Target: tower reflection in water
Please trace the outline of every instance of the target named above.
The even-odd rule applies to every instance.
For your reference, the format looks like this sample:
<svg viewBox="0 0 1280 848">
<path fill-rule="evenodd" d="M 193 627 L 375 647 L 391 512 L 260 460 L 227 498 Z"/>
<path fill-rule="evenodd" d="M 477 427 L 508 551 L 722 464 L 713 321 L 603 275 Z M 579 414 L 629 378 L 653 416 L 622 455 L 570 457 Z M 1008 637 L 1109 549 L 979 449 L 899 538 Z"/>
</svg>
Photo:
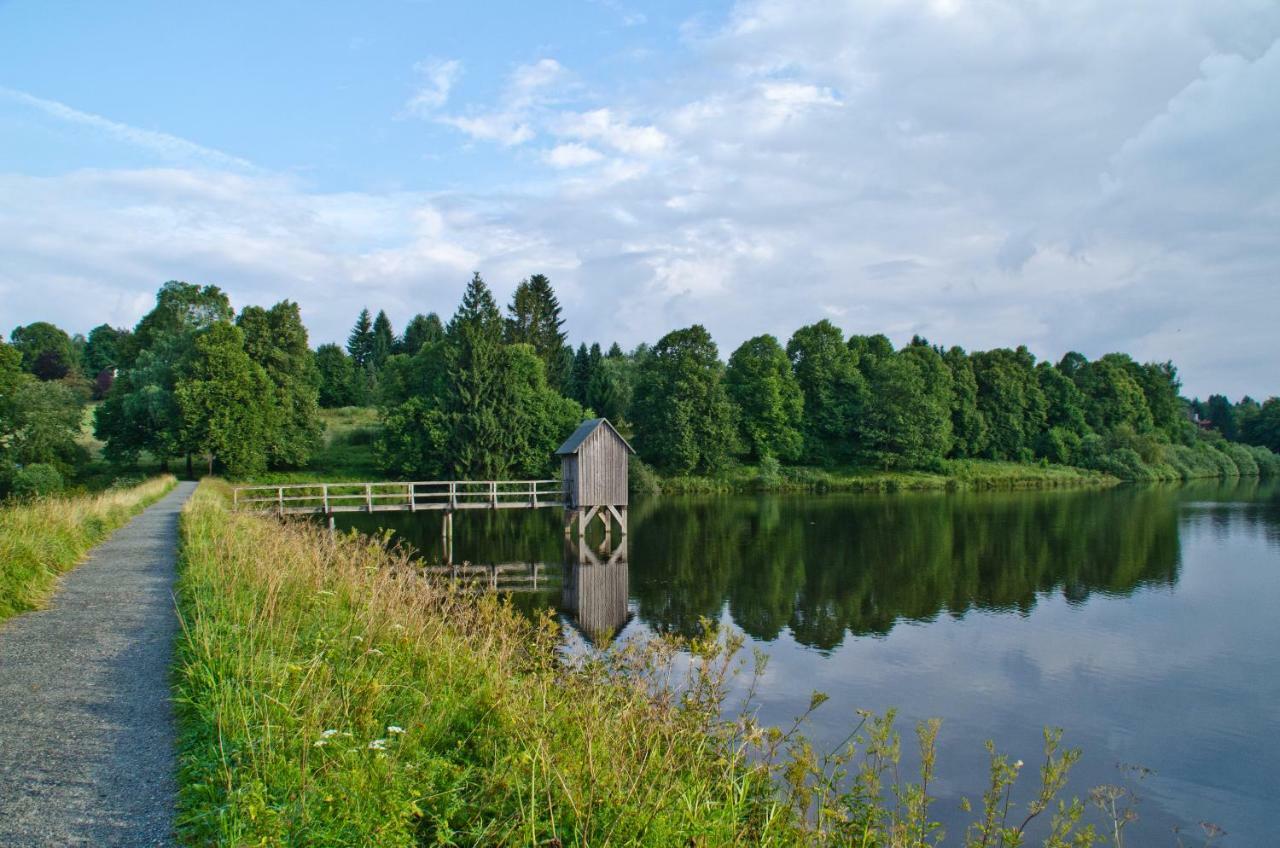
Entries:
<svg viewBox="0 0 1280 848">
<path fill-rule="evenodd" d="M 609 643 L 633 617 L 629 605 L 629 564 L 627 554 L 627 537 L 623 536 L 615 546 L 608 537 L 601 545 L 593 545 L 571 537 L 565 537 L 563 559 L 560 564 L 536 562 L 474 563 L 468 561 L 454 562 L 450 540 L 444 544 L 441 564 L 424 566 L 421 571 L 428 576 L 455 580 L 481 590 L 510 593 L 516 605 L 532 614 L 553 605 L 555 588 L 560 588 L 559 609 L 579 633 L 593 645 L 602 646 Z"/>
</svg>

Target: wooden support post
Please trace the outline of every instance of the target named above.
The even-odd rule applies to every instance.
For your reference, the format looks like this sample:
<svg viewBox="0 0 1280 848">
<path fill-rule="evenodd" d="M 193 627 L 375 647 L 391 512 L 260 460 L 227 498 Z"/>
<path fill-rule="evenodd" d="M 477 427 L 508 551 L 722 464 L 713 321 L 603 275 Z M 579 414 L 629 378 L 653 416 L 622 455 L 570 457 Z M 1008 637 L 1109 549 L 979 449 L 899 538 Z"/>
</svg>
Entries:
<svg viewBox="0 0 1280 848">
<path fill-rule="evenodd" d="M 328 515 L 328 527 L 331 540 L 335 538 L 336 534 L 336 523 L 334 514 L 330 512 Z"/>
<path fill-rule="evenodd" d="M 283 516 L 284 512 L 283 488 L 281 487 L 277 489 L 278 514 Z"/>
<path fill-rule="evenodd" d="M 373 511 L 373 507 L 372 488 L 371 484 L 365 483 L 365 491 L 367 512 L 372 513 Z"/>
<path fill-rule="evenodd" d="M 409 506 L 410 512 L 415 512 L 416 510 L 415 484 L 408 483 L 407 487 Z"/>
<path fill-rule="evenodd" d="M 497 481 L 489 481 L 490 493 L 490 506 L 493 510 L 497 508 Z"/>
</svg>

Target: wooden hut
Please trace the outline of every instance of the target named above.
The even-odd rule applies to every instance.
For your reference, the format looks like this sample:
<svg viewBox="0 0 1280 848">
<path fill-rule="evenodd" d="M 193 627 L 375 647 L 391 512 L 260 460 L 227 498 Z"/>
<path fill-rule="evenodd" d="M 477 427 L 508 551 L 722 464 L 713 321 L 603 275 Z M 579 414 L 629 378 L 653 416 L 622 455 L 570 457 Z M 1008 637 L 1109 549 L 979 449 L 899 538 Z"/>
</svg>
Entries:
<svg viewBox="0 0 1280 848">
<path fill-rule="evenodd" d="M 595 516 L 600 515 L 608 535 L 612 527 L 611 517 L 617 520 L 623 534 L 627 533 L 626 516 L 628 501 L 628 457 L 636 452 L 606 418 L 585 420 L 556 452 L 562 462 L 562 482 L 566 513 L 566 535 L 576 519 L 581 537 Z"/>
</svg>

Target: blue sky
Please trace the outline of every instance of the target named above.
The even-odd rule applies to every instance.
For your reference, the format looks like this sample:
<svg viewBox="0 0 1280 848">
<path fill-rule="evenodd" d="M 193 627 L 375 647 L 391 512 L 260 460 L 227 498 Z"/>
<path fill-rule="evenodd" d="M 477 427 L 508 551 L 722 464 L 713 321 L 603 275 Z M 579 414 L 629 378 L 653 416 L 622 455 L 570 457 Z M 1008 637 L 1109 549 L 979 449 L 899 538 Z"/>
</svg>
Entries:
<svg viewBox="0 0 1280 848">
<path fill-rule="evenodd" d="M 1276 287 L 1280 273 L 1280 5 L 1252 0 L 1050 4 L 1001 0 L 881 0 L 837 3 L 758 0 L 705 4 L 604 2 L 495 3 L 0 3 L 0 319 L 4 329 L 43 318 L 81 332 L 102 321 L 132 326 L 167 278 L 217 283 L 239 304 L 299 300 L 315 342 L 342 339 L 359 307 L 385 308 L 399 326 L 418 310 L 451 313 L 472 270 L 480 270 L 503 300 L 522 276 L 547 272 L 560 292 L 573 338 L 633 345 L 695 321 L 708 325 L 726 355 L 745 338 L 829 317 L 849 332 L 886 332 L 900 344 L 915 334 L 972 349 L 1026 343 L 1040 356 L 1120 350 L 1180 365 L 1188 393 L 1279 394 Z"/>
</svg>

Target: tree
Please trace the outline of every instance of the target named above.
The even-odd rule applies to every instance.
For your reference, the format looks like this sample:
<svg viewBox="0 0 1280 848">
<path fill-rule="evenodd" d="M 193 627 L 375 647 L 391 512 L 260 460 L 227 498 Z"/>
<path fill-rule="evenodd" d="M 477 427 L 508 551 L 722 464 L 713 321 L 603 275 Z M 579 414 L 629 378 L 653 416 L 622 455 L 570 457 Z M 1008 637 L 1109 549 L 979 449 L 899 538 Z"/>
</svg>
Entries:
<svg viewBox="0 0 1280 848">
<path fill-rule="evenodd" d="M 1057 463 L 1068 464 L 1076 461 L 1079 448 L 1085 436 L 1090 433 L 1085 416 L 1086 399 L 1073 380 L 1056 367 L 1050 366 L 1048 362 L 1040 362 L 1036 367 L 1036 376 L 1045 400 L 1046 418 L 1045 429 L 1037 438 L 1035 449 L 1037 455 Z"/>
<path fill-rule="evenodd" d="M 561 352 L 566 343 L 566 336 L 562 329 L 564 323 L 560 305 L 548 278 L 539 273 L 518 283 L 509 306 L 506 327 L 506 339 L 508 343 L 523 343 L 531 345 L 539 358 L 543 361 L 548 383 L 553 387 L 564 391 L 569 375 L 564 369 Z"/>
<path fill-rule="evenodd" d="M 744 444 L 752 458 L 758 461 L 770 456 L 785 461 L 796 461 L 803 452 L 803 434 L 804 398 L 786 353 L 776 338 L 771 335 L 761 335 L 744 342 L 729 358 L 725 382 L 727 393 L 739 410 L 739 425 Z"/>
<path fill-rule="evenodd" d="M 716 346 L 706 329 L 699 324 L 688 328 L 674 331 L 662 338 L 642 364 L 633 413 L 637 430 L 636 438 L 637 448 L 645 461 L 677 473 L 712 473 L 720 469 L 731 454 L 736 452 L 735 411 L 725 391 L 723 373 Z"/>
<path fill-rule="evenodd" d="M 1262 404 L 1256 415 L 1252 416 L 1246 430 L 1243 434 L 1245 441 L 1250 444 L 1266 447 L 1275 453 L 1280 453 L 1280 398 L 1271 397 Z"/>
<path fill-rule="evenodd" d="M 372 326 L 372 336 L 371 359 L 376 369 L 381 369 L 387 358 L 395 352 L 398 344 L 390 321 L 384 310 L 380 310 L 375 319 Z"/>
<path fill-rule="evenodd" d="M 1130 371 L 1140 386 L 1150 413 L 1154 429 L 1163 434 L 1172 442 L 1181 441 L 1186 429 L 1187 421 L 1180 393 L 1181 385 L 1176 368 L 1170 360 L 1162 363 L 1132 364 Z"/>
<path fill-rule="evenodd" d="M 978 401 L 978 387 L 971 360 L 962 348 L 953 345 L 943 356 L 952 376 L 952 431 L 953 437 L 952 450 L 954 457 L 969 458 L 981 456 L 986 449 L 989 436 L 987 423 L 979 408 Z"/>
<path fill-rule="evenodd" d="M 897 353 L 866 354 L 861 358 L 860 366 L 869 386 L 869 397 L 857 422 L 859 454 L 864 461 L 881 468 L 912 468 L 929 467 L 940 462 L 952 448 L 952 372 L 938 353 L 926 344 L 912 344 Z"/>
<path fill-rule="evenodd" d="M 132 334 L 128 329 L 114 328 L 106 324 L 92 328 L 87 339 L 84 359 L 87 376 L 95 376 L 105 369 L 121 364 L 122 354 Z"/>
<path fill-rule="evenodd" d="M 317 377 L 313 356 L 309 348 L 306 328 L 302 322 L 298 304 L 285 300 L 267 309 L 255 306 L 245 307 L 235 322 L 243 333 L 245 351 L 253 361 L 262 367 L 274 386 L 274 407 L 279 416 L 270 430 L 267 448 L 267 463 L 272 467 L 298 467 L 306 464 L 319 445 L 324 427 L 319 416 Z"/>
<path fill-rule="evenodd" d="M 22 355 L 15 347 L 0 341 L 0 485 L 10 478 L 15 465 L 47 464 L 58 473 L 69 473 L 84 456 L 75 440 L 80 432 L 82 417 L 82 401 L 74 391 L 61 383 L 39 381 L 22 370 Z"/>
<path fill-rule="evenodd" d="M 582 342 L 573 358 L 568 386 L 569 390 L 568 395 L 585 406 L 588 405 L 588 393 L 592 375 L 592 358 L 586 344 Z"/>
<path fill-rule="evenodd" d="M 354 385 L 356 376 L 352 360 L 340 346 L 328 342 L 317 348 L 314 355 L 318 386 L 318 405 L 323 408 L 333 408 L 356 405 L 356 394 Z"/>
<path fill-rule="evenodd" d="M 1204 416 L 1223 437 L 1231 441 L 1237 440 L 1239 435 L 1234 407 L 1224 395 L 1209 395 Z"/>
<path fill-rule="evenodd" d="M 971 354 L 978 391 L 978 407 L 989 427 L 989 439 L 985 454 L 990 458 L 1027 461 L 1033 457 L 1037 437 L 1046 428 L 1046 403 L 1034 371 L 1035 357 L 1023 346 L 1015 350 L 1004 348 Z"/>
<path fill-rule="evenodd" d="M 433 343 L 443 340 L 444 330 L 440 317 L 433 312 L 427 315 L 417 314 L 411 319 L 406 327 L 400 347 L 400 351 L 410 356 L 417 354 L 424 344 Z"/>
<path fill-rule="evenodd" d="M 786 350 L 804 399 L 804 414 L 803 425 L 806 455 L 811 461 L 828 462 L 850 459 L 854 452 L 854 427 L 867 395 L 866 380 L 858 369 L 859 353 L 845 342 L 842 331 L 826 319 L 801 328 L 789 340 Z"/>
<path fill-rule="evenodd" d="M 121 360 L 117 365 L 130 366 L 143 351 L 154 349 L 169 340 L 189 335 L 215 323 L 232 320 L 233 312 L 228 298 L 217 286 L 207 285 L 203 287 L 180 281 L 168 281 L 157 292 L 156 305 L 136 326 L 131 336 L 126 338 L 119 351 Z"/>
<path fill-rule="evenodd" d="M 1085 413 L 1088 424 L 1096 433 L 1105 436 L 1123 426 L 1138 434 L 1150 433 L 1153 428 L 1152 417 L 1141 386 L 1132 374 L 1133 361 L 1125 354 L 1110 354 L 1083 366 L 1075 374 L 1075 381 L 1086 399 Z"/>
<path fill-rule="evenodd" d="M 178 369 L 174 393 L 182 423 L 181 443 L 189 452 L 206 455 L 211 472 L 215 462 L 220 463 L 230 476 L 241 477 L 260 472 L 265 469 L 271 447 L 273 425 L 280 417 L 271 378 L 245 351 L 245 337 L 240 329 L 227 321 L 210 325 L 195 335 L 191 348 Z"/>
<path fill-rule="evenodd" d="M 103 401 L 95 411 L 95 436 L 105 443 L 104 453 L 108 459 L 127 464 L 136 463 L 142 451 L 150 452 L 166 469 L 169 458 L 182 452 L 180 436 L 181 420 L 173 393 L 175 382 L 175 367 L 191 343 L 188 335 L 160 340 L 151 348 L 139 352 L 130 368 L 121 372 Z"/>
<path fill-rule="evenodd" d="M 371 319 L 368 309 L 364 307 L 359 314 L 355 324 L 349 336 L 346 348 L 352 359 L 355 370 L 359 371 L 364 368 L 372 359 L 374 351 L 374 338 Z"/>
<path fill-rule="evenodd" d="M 12 346 L 20 353 L 23 369 L 43 380 L 60 379 L 73 371 L 79 372 L 80 364 L 70 337 L 67 333 L 49 322 L 42 321 L 15 328 L 10 337 Z"/>
<path fill-rule="evenodd" d="M 461 305 L 446 328 L 448 389 L 445 408 L 449 429 L 449 465 L 454 474 L 461 478 L 495 479 L 504 476 L 511 466 L 511 459 L 503 447 L 509 433 L 500 416 L 502 383 L 501 379 L 503 322 L 492 293 L 476 272 L 466 289 Z"/>
</svg>

